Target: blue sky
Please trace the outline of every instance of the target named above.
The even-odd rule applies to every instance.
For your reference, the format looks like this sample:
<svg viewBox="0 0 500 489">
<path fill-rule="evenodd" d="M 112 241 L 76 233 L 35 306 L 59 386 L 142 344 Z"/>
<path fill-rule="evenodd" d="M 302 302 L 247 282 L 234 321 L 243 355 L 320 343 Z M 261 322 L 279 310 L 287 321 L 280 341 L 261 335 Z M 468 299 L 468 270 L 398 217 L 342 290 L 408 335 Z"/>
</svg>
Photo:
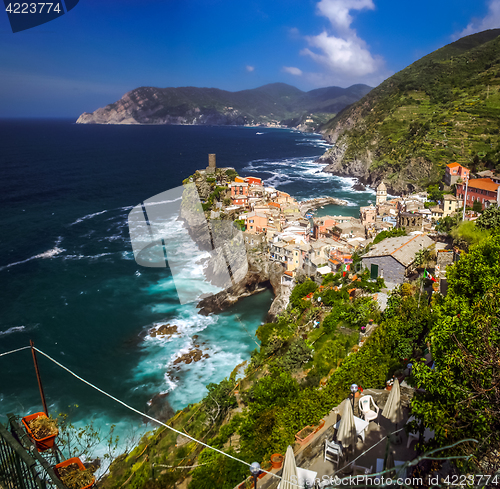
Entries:
<svg viewBox="0 0 500 489">
<path fill-rule="evenodd" d="M 128 91 L 139 86 L 196 86 L 215 87 L 233 91 L 257 87 L 272 82 L 285 82 L 304 90 L 333 85 L 345 87 L 355 83 L 364 83 L 375 86 L 387 77 L 428 53 L 464 35 L 490 28 L 500 27 L 500 0 L 446 0 L 411 2 L 380 0 L 251 0 L 180 0 L 81 0 L 74 9 L 52 22 L 13 35 L 5 12 L 0 12 L 0 117 L 77 117 L 82 111 L 90 111 L 115 101 Z"/>
</svg>

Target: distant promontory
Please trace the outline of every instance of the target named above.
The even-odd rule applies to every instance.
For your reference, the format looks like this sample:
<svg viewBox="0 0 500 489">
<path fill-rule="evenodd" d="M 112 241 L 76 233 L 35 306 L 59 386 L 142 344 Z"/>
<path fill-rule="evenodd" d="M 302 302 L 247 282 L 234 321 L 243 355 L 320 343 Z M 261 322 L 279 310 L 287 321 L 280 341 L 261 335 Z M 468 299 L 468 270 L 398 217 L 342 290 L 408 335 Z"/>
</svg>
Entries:
<svg viewBox="0 0 500 489">
<path fill-rule="evenodd" d="M 262 86 L 258 88 L 233 92 L 212 88 L 182 87 L 170 88 L 141 87 L 128 92 L 119 100 L 91 113 L 84 112 L 78 119 L 76 123 L 87 124 L 175 124 L 198 125 L 260 125 L 270 127 L 295 127 L 301 130 L 317 130 L 319 126 L 329 120 L 344 108 L 360 99 L 370 91 L 371 87 L 360 84 L 346 88 L 334 87 L 321 88 L 305 92 L 295 87 L 282 83 L 275 83 Z"/>
</svg>

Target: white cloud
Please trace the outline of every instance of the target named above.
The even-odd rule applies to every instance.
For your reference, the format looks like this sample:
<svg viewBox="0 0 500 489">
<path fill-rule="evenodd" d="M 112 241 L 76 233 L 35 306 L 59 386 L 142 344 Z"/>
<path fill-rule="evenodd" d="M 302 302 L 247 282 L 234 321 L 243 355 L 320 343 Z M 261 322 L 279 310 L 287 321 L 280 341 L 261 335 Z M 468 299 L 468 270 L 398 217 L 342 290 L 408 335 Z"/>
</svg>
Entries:
<svg viewBox="0 0 500 489">
<path fill-rule="evenodd" d="M 296 76 L 300 76 L 304 73 L 299 68 L 295 67 L 291 67 L 283 66 L 283 71 Z"/>
<path fill-rule="evenodd" d="M 255 69 L 255 67 L 250 65 L 248 65 L 247 64 L 246 69 L 249 72 L 253 72 Z"/>
<path fill-rule="evenodd" d="M 358 36 L 356 30 L 351 27 L 353 20 L 351 11 L 374 10 L 375 6 L 372 0 L 322 0 L 316 5 L 319 14 L 329 19 L 332 27 L 332 32 L 325 30 L 319 35 L 306 37 L 309 47 L 302 50 L 300 54 L 308 56 L 328 70 L 323 77 L 317 73 L 307 73 L 307 77 L 312 80 L 328 79 L 332 83 L 343 85 L 357 83 L 377 84 L 389 75 L 384 69 L 384 62 L 383 57 L 372 55 L 365 41 Z"/>
<path fill-rule="evenodd" d="M 342 38 L 329 35 L 325 31 L 319 35 L 306 38 L 313 48 L 318 48 L 319 53 L 307 48 L 301 51 L 301 54 L 309 55 L 317 62 L 322 64 L 338 73 L 354 76 L 363 76 L 374 73 L 380 66 L 382 62 L 381 58 L 372 56 L 368 50 L 364 41 L 358 38 L 355 34 L 348 38 Z"/>
<path fill-rule="evenodd" d="M 341 31 L 350 31 L 350 26 L 353 20 L 349 12 L 351 10 L 361 10 L 365 9 L 374 10 L 375 8 L 372 0 L 322 0 L 317 4 L 317 8 L 320 14 L 328 18 L 334 27 Z"/>
<path fill-rule="evenodd" d="M 460 32 L 454 33 L 451 37 L 455 40 L 468 35 L 486 30 L 500 27 L 500 0 L 490 0 L 488 7 L 488 13 L 484 18 L 480 19 L 472 19 L 465 29 Z"/>
</svg>

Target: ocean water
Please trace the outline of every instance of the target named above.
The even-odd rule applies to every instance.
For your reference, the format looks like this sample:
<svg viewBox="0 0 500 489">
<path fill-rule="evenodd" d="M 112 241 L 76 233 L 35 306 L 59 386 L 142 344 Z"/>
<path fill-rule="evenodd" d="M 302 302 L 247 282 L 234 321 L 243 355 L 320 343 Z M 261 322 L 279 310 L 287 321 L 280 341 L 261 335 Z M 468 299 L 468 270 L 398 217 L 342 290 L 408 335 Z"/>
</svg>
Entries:
<svg viewBox="0 0 500 489">
<path fill-rule="evenodd" d="M 142 268 L 134 262 L 127 225 L 128 211 L 145 199 L 180 185 L 183 179 L 208 164 L 208 153 L 216 153 L 218 166 L 233 166 L 242 175 L 260 175 L 270 184 L 302 200 L 318 196 L 335 196 L 349 201 L 348 207 L 327 206 L 316 213 L 357 215 L 359 206 L 374 200 L 373 191 L 352 191 L 354 180 L 327 175 L 315 161 L 328 146 L 318 135 L 287 130 L 234 127 L 172 126 L 81 126 L 67 120 L 4 120 L 0 122 L 2 149 L 0 156 L 0 230 L 0 353 L 28 345 L 31 338 L 35 345 L 79 375 L 139 410 L 148 410 L 155 395 L 162 394 L 174 410 L 203 399 L 208 383 L 221 381 L 259 345 L 254 332 L 264 320 L 273 297 L 270 290 L 244 300 L 226 312 L 208 317 L 198 315 L 195 303 L 180 305 L 169 269 Z M 39 363 L 49 409 L 53 415 L 77 405 L 72 417 L 81 424 L 93 417 L 100 426 L 117 425 L 119 433 L 150 430 L 139 417 L 85 385 L 40 355 Z M 30 350 L 0 358 L 0 422 L 10 411 L 21 415 L 42 410 Z M 202 265 L 192 259 L 192 248 L 181 246 L 183 265 L 181 276 L 201 294 L 214 289 L 204 281 Z M 196 345 L 208 356 L 198 363 L 174 365 L 175 359 Z M 177 334 L 169 338 L 151 338 L 147 333 L 155 324 L 177 325 Z M 172 234 L 178 223 L 172 222 Z"/>
</svg>

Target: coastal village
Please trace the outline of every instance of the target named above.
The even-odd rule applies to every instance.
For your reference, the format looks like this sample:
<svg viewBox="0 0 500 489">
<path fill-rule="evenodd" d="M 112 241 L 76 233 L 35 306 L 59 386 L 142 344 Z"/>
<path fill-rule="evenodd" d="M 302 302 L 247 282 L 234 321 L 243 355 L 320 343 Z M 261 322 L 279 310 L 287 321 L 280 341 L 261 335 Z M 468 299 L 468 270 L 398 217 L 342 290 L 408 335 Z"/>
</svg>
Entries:
<svg viewBox="0 0 500 489">
<path fill-rule="evenodd" d="M 445 191 L 440 202 L 431 203 L 427 191 L 400 197 L 390 197 L 383 181 L 376 188 L 375 203 L 360 208 L 358 217 L 343 215 L 312 216 L 315 210 L 330 204 L 345 206 L 347 202 L 331 197 L 320 197 L 300 202 L 287 193 L 265 185 L 258 176 L 241 177 L 231 168 L 216 168 L 216 155 L 210 154 L 208 168 L 198 171 L 194 178 L 210 219 L 229 218 L 238 223 L 243 231 L 247 249 L 264 255 L 271 262 L 279 262 L 283 267 L 281 285 L 293 286 L 298 275 L 305 275 L 320 283 L 328 273 L 352 272 L 353 254 L 361 255 L 362 268 L 369 268 L 371 279 L 383 278 L 390 288 L 402 284 L 413 274 L 418 263 L 418 251 L 431 250 L 436 254 L 435 278 L 445 280 L 445 267 L 454 260 L 455 251 L 437 240 L 436 226 L 441 219 L 462 213 L 464 197 L 468 208 L 476 202 L 484 209 L 500 202 L 500 177 L 488 170 L 472 176 L 470 170 L 457 163 L 447 164 L 443 185 Z M 404 236 L 386 238 L 382 243 L 370 246 L 377 234 L 396 229 L 404 230 Z M 463 216 L 473 221 L 478 215 L 470 210 Z"/>
<path fill-rule="evenodd" d="M 469 430 L 477 412 L 484 412 L 473 429 L 481 431 L 486 423 L 498 423 L 496 391 L 478 389 L 476 380 L 484 369 L 498 379 L 498 350 L 483 348 L 489 324 L 498 324 L 500 236 L 491 233 L 465 253 L 441 229 L 442 222 L 464 220 L 480 229 L 489 210 L 498 212 L 500 178 L 489 170 L 475 174 L 457 163 L 447 164 L 441 193 L 431 190 L 393 198 L 383 182 L 377 185 L 374 203 L 359 209 L 359 217 L 340 215 L 313 217 L 314 210 L 330 205 L 344 206 L 346 202 L 327 196 L 299 202 L 287 193 L 266 185 L 259 176 L 242 177 L 231 167 L 217 168 L 215 155 L 209 155 L 209 166 L 183 181 L 196 184 L 204 216 L 209 222 L 220 219 L 234 222 L 243 235 L 250 269 L 259 260 L 262 268 L 278 268 L 278 294 L 284 297 L 280 310 L 250 334 L 258 347 L 221 382 L 208 384 L 205 398 L 173 413 L 163 392 L 152 399 L 144 418 L 164 426 L 145 434 L 135 446 L 113 460 L 108 473 L 97 485 L 103 489 L 126 487 L 197 489 L 286 489 L 310 487 L 325 489 L 352 486 L 449 487 L 457 474 L 470 468 L 458 464 L 472 453 L 477 457 L 474 463 L 490 477 L 499 468 L 500 451 L 465 446 L 467 452 L 443 452 L 470 440 Z M 50 439 L 53 445 L 59 433 L 55 419 L 50 436 L 37 441 L 29 423 L 44 416 L 40 411 L 21 419 L 14 415 L 9 418 L 10 429 L 23 444 L 20 448 L 36 457 L 28 462 L 47 468 L 46 458 L 31 446 L 32 442 L 44 452 L 51 448 L 38 442 Z M 72 458 L 48 468 L 49 477 L 57 481 L 63 464 L 79 460 L 78 476 L 87 478 L 77 488 L 88 489 L 96 482 L 94 462 Z M 194 334 L 192 351 L 178 353 L 171 370 L 209 359 L 205 342 Z M 449 377 L 459 380 L 464 376 L 468 403 L 457 411 L 456 390 L 449 387 Z M 180 333 L 177 324 L 158 324 L 148 332 L 152 338 L 170 338 Z M 457 341 L 467 342 L 479 352 L 481 363 L 475 364 Z M 250 293 L 237 294 L 219 311 L 264 288 L 257 287 Z M 0 424 L 0 435 L 13 444 L 9 433 Z M 450 415 L 435 419 L 445 408 Z M 446 329 L 452 321 L 459 326 L 454 330 Z M 483 265 L 479 272 L 474 264 L 480 260 Z M 438 452 L 446 457 L 431 457 Z"/>
</svg>

